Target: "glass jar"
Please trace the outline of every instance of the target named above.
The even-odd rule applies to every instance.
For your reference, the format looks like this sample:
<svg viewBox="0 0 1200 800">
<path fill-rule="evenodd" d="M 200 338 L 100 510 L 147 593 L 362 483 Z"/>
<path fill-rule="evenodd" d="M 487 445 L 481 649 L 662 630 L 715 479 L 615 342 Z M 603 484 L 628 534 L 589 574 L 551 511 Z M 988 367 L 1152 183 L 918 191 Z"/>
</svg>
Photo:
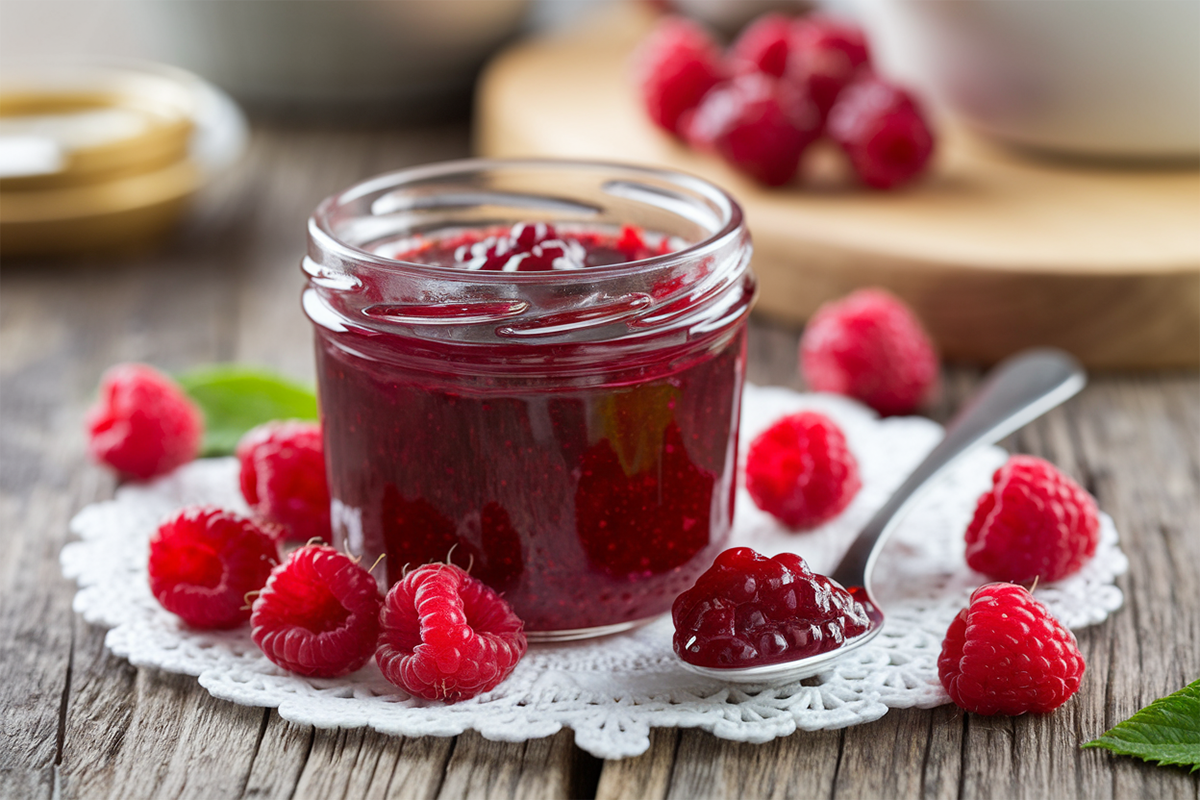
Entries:
<svg viewBox="0 0 1200 800">
<path fill-rule="evenodd" d="M 304 307 L 315 328 L 318 385 L 337 546 L 370 562 L 385 554 L 387 583 L 431 560 L 456 563 L 503 594 L 535 640 L 566 640 L 620 631 L 665 612 L 725 546 L 733 518 L 747 317 L 755 294 L 750 241 L 739 206 L 723 191 L 691 176 L 606 163 L 470 160 L 427 166 L 377 177 L 323 201 L 310 220 Z M 559 231 L 617 236 L 624 226 L 636 226 L 649 241 L 665 242 L 675 251 L 637 261 L 550 272 L 486 272 L 397 260 L 418 242 L 434 242 L 522 222 L 546 222 Z"/>
</svg>

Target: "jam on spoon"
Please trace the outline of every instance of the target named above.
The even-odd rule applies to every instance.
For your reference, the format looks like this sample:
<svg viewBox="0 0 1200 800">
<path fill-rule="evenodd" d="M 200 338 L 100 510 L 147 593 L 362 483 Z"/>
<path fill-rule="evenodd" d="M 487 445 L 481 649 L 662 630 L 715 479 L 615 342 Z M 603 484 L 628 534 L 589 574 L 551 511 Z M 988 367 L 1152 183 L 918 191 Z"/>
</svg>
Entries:
<svg viewBox="0 0 1200 800">
<path fill-rule="evenodd" d="M 1000 440 L 1076 394 L 1086 384 L 1086 375 L 1077 361 L 1066 353 L 1051 349 L 1034 349 L 1010 358 L 993 371 L 981 389 L 948 425 L 944 439 L 938 444 L 863 528 L 830 578 L 815 575 L 834 587 L 844 586 L 867 614 L 871 625 L 852 637 L 845 634 L 858 630 L 854 607 L 839 608 L 843 620 L 854 620 L 850 627 L 843 622 L 843 640 L 832 647 L 793 647 L 771 656 L 772 642 L 763 640 L 757 655 L 739 661 L 736 657 L 690 658 L 684 654 L 693 646 L 698 654 L 706 652 L 704 644 L 684 642 L 683 665 L 691 671 L 734 683 L 780 683 L 796 681 L 823 671 L 832 662 L 873 639 L 883 628 L 884 616 L 873 601 L 870 579 L 882 546 L 914 499 L 931 485 L 935 477 L 973 448 Z M 755 629 L 745 623 L 758 623 L 751 610 L 733 624 L 736 633 L 740 621 L 743 632 Z M 754 592 L 758 576 L 745 571 L 741 593 Z M 803 612 L 812 609 L 808 607 L 797 605 Z"/>
<path fill-rule="evenodd" d="M 673 645 L 678 656 L 692 665 L 715 668 L 764 666 L 812 656 L 839 648 L 848 640 L 866 632 L 872 624 L 866 609 L 851 594 L 824 576 L 814 574 L 801 557 L 787 552 L 768 559 L 746 546 L 725 550 L 691 589 L 678 596 L 671 611 L 676 629 Z"/>
</svg>

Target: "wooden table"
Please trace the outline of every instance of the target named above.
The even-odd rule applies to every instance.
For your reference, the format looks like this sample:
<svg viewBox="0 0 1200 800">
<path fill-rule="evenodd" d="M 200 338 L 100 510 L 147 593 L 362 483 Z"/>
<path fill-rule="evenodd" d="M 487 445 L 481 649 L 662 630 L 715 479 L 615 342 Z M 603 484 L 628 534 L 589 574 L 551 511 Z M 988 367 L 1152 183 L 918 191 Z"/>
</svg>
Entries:
<svg viewBox="0 0 1200 800">
<path fill-rule="evenodd" d="M 0 797 L 601 797 L 1123 797 L 1200 798 L 1200 778 L 1078 746 L 1150 701 L 1200 677 L 1200 384 L 1195 373 L 1097 374 L 1083 394 L 1015 436 L 1007 447 L 1048 457 L 1082 482 L 1115 519 L 1132 568 L 1119 582 L 1127 604 L 1107 622 L 1079 633 L 1088 669 L 1080 694 L 1050 717 L 982 718 L 955 709 L 893 711 L 875 723 L 838 731 L 800 733 L 762 745 L 730 743 L 704 732 L 657 729 L 648 754 L 623 761 L 602 762 L 573 747 L 571 731 L 523 744 L 493 743 L 471 733 L 452 739 L 396 739 L 365 730 L 318 730 L 285 722 L 273 711 L 215 701 L 190 677 L 135 668 L 104 650 L 104 630 L 85 623 L 70 609 L 75 586 L 60 576 L 58 560 L 70 517 L 86 504 L 112 496 L 113 477 L 85 461 L 81 420 L 105 366 L 130 359 L 150 362 L 170 370 L 229 360 L 266 365 L 299 378 L 312 379 L 311 333 L 298 305 L 305 219 L 321 197 L 383 170 L 469 154 L 468 127 L 455 123 L 416 129 L 355 130 L 258 124 L 248 157 L 232 176 L 206 191 L 184 229 L 164 248 L 151 254 L 70 264 L 4 263 L 0 296 L 0 662 Z M 750 380 L 803 388 L 795 368 L 796 332 L 756 321 L 751 335 Z M 943 421 L 980 380 L 977 369 L 953 367 L 933 416 Z"/>
</svg>

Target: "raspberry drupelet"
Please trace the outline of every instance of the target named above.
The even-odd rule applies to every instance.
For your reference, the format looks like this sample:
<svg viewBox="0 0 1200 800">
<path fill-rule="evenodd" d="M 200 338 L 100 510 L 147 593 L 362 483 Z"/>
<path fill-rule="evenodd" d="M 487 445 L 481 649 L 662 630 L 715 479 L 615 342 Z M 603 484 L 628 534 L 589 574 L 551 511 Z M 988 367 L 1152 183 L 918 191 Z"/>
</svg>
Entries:
<svg viewBox="0 0 1200 800">
<path fill-rule="evenodd" d="M 143 480 L 158 476 L 194 459 L 199 453 L 204 426 L 202 413 L 173 380 L 148 365 L 130 363 L 118 365 L 108 370 L 102 378 L 98 402 L 87 412 L 88 450 L 94 460 L 108 465 L 124 475 Z"/>
<path fill-rule="evenodd" d="M 939 679 L 955 704 L 967 711 L 984 715 L 1038 713 L 1047 713 L 1059 707 L 1078 691 L 1086 667 L 1073 634 L 1059 623 L 1024 587 L 1004 583 L 981 586 L 972 594 L 968 606 L 959 613 L 949 627 L 938 662 Z"/>
<path fill-rule="evenodd" d="M 753 440 L 748 450 L 745 471 L 746 488 L 756 505 L 793 529 L 813 528 L 835 517 L 847 507 L 862 486 L 857 463 L 840 428 L 827 416 L 814 412 L 800 412 L 781 419 Z"/>
<path fill-rule="evenodd" d="M 251 616 L 252 638 L 269 660 L 287 670 L 304 676 L 332 678 L 352 672 L 362 667 L 375 652 L 379 628 L 379 612 L 382 600 L 375 578 L 348 556 L 328 546 L 309 545 L 293 551 L 286 561 L 275 569 L 254 603 Z"/>
<path fill-rule="evenodd" d="M 1076 572 L 1094 555 L 1099 539 L 1099 517 L 1095 501 L 1085 490 L 1047 461 L 1032 456 L 1015 455 L 993 474 L 993 488 L 980 497 L 972 520 L 966 532 L 966 559 L 969 566 L 995 580 L 1020 583 L 1057 581 Z"/>
<path fill-rule="evenodd" d="M 864 289 L 821 306 L 807 324 L 800 342 L 800 366 L 810 388 L 815 391 L 837 393 L 857 399 L 885 416 L 910 413 L 928 399 L 938 383 L 939 371 L 938 357 L 931 340 L 912 311 L 898 298 L 880 289 Z"/>
<path fill-rule="evenodd" d="M 498 594 L 457 566 L 431 563 L 413 570 L 389 590 L 381 616 L 381 631 L 376 659 L 385 678 L 413 694 L 431 700 L 457 702 L 493 689 L 510 674 L 528 648 L 522 622 Z"/>
<path fill-rule="evenodd" d="M 845 590 L 825 576 L 814 574 L 801 557 L 786 552 L 769 559 L 749 548 L 742 547 L 725 550 L 695 584 L 676 599 L 671 612 L 675 628 L 673 644 L 676 654 L 687 663 L 710 668 L 740 668 L 762 666 L 803 658 L 836 649 L 846 641 L 867 631 L 871 625 L 866 609 Z"/>
<path fill-rule="evenodd" d="M 288 540 L 303 542 L 317 538 L 328 541 L 331 537 L 330 502 L 320 425 L 313 422 L 290 420 L 268 422 L 249 431 L 239 442 L 236 452 L 240 465 L 239 481 L 242 494 L 258 518 L 279 526 Z"/>
<path fill-rule="evenodd" d="M 261 589 L 280 559 L 275 537 L 252 521 L 211 505 L 183 508 L 161 524 L 150 539 L 148 568 L 151 591 L 162 606 L 195 628 L 231 628 L 242 624 L 251 617 L 245 598 L 246 594 Z"/>
</svg>

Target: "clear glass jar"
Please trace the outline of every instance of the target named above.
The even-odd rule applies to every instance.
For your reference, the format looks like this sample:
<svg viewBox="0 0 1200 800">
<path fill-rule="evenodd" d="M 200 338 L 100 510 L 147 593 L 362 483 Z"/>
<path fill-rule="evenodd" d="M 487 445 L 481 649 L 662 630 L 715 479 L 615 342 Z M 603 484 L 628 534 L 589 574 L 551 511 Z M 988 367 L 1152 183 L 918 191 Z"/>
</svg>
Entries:
<svg viewBox="0 0 1200 800">
<path fill-rule="evenodd" d="M 580 638 L 623 630 L 665 612 L 723 548 L 732 524 L 747 317 L 755 294 L 750 241 L 739 206 L 722 190 L 691 176 L 611 164 L 546 161 L 459 161 L 376 177 L 322 202 L 310 220 L 304 308 L 315 326 L 318 385 L 333 508 L 335 544 L 370 561 L 384 553 L 389 584 L 420 563 L 451 560 L 504 594 L 535 641 Z M 549 222 L 559 231 L 616 236 L 628 224 L 644 231 L 647 241 L 667 241 L 675 251 L 637 261 L 550 272 L 484 272 L 396 260 L 417 242 L 435 241 L 521 222 Z"/>
</svg>

